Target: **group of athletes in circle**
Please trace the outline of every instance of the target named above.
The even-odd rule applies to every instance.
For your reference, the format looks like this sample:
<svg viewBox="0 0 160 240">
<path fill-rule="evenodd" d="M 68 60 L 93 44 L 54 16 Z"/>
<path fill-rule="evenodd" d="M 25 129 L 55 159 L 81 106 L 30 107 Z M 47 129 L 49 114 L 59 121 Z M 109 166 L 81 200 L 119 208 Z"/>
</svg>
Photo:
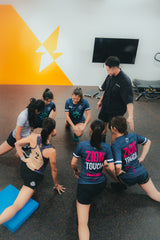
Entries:
<svg viewBox="0 0 160 240">
<path fill-rule="evenodd" d="M 128 125 L 124 116 L 118 116 L 111 119 L 111 132 L 114 137 L 111 146 L 103 141 L 103 136 L 105 133 L 105 123 L 99 119 L 92 121 L 89 129 L 90 133 L 90 140 L 79 142 L 73 152 L 73 156 L 71 163 L 76 178 L 78 178 L 76 204 L 77 208 L 78 226 L 78 234 L 80 240 L 89 240 L 90 233 L 88 226 L 89 212 L 91 203 L 95 196 L 102 192 L 106 184 L 106 175 L 102 172 L 103 168 L 115 180 L 115 184 L 124 189 L 128 186 L 138 183 L 142 189 L 146 192 L 149 197 L 156 201 L 160 202 L 160 192 L 156 189 L 142 163 L 147 155 L 150 147 L 151 141 L 144 137 L 132 132 L 128 134 Z M 51 168 L 51 172 L 54 183 L 54 188 L 60 194 L 65 191 L 64 187 L 58 183 L 57 177 L 56 158 L 56 149 L 50 144 L 52 137 L 56 135 L 56 123 L 54 119 L 56 115 L 56 107 L 53 101 L 53 93 L 48 88 L 44 91 L 42 99 L 37 100 L 32 98 L 28 106 L 18 115 L 16 127 L 9 135 L 8 139 L 0 145 L 0 155 L 4 154 L 15 147 L 17 156 L 22 160 L 20 173 L 23 180 L 23 185 L 14 203 L 3 211 L 0 216 L 0 225 L 12 218 L 27 202 L 31 198 L 40 182 L 43 180 L 45 169 L 49 161 Z M 83 98 L 83 94 L 81 88 L 75 88 L 72 94 L 72 97 L 67 100 L 65 104 L 65 128 L 72 128 L 74 135 L 73 140 L 77 142 L 91 119 L 91 112 L 89 104 L 87 100 Z M 33 129 L 41 127 L 42 129 L 40 134 L 34 133 Z M 142 144 L 142 152 L 138 157 L 138 144 Z M 77 162 L 81 158 L 81 171 L 77 167 Z M 83 117 L 86 112 L 86 118 Z M 52 117 L 48 116 L 52 113 Z"/>
</svg>

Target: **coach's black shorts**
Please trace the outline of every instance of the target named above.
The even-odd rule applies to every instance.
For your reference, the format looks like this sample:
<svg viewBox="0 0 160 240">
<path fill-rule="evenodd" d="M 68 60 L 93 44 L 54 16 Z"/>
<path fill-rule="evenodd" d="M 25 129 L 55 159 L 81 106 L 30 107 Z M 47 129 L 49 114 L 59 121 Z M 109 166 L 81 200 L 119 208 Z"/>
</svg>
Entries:
<svg viewBox="0 0 160 240">
<path fill-rule="evenodd" d="M 121 111 L 117 112 L 119 111 L 112 113 L 114 112 L 111 113 L 105 112 L 102 108 L 99 113 L 98 118 L 104 122 L 109 123 L 108 127 L 110 128 L 111 126 L 111 121 L 113 117 L 119 116 L 123 116 L 124 115 L 126 111 Z"/>
<path fill-rule="evenodd" d="M 22 162 L 21 165 L 21 171 L 20 169 L 21 176 L 24 182 L 24 185 L 32 189 L 36 189 L 37 187 L 43 179 L 44 176 L 43 175 L 38 173 L 31 170 L 27 167 L 25 162 Z"/>
<path fill-rule="evenodd" d="M 101 193 L 104 188 L 106 184 L 106 181 L 103 182 L 98 184 L 78 184 L 77 189 L 77 199 L 79 203 L 84 204 L 90 204 L 95 197 L 99 194 Z"/>
<path fill-rule="evenodd" d="M 7 139 L 7 143 L 12 147 L 14 148 L 15 146 L 16 139 L 13 137 L 12 132 L 11 132 Z"/>
</svg>

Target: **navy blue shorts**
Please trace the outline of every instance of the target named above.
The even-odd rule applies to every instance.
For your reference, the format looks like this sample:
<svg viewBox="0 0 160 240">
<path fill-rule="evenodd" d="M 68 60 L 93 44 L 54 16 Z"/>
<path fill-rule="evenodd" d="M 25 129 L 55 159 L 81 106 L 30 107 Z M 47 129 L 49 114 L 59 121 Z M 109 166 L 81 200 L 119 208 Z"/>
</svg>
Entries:
<svg viewBox="0 0 160 240">
<path fill-rule="evenodd" d="M 137 173 L 136 170 L 137 170 L 136 168 L 134 172 L 133 170 L 132 170 L 125 173 L 122 173 L 118 176 L 117 177 L 121 183 L 125 184 L 129 186 L 137 184 L 144 184 L 148 182 L 149 178 L 148 172 L 141 166 L 141 168 L 140 170 L 139 168 Z"/>
<path fill-rule="evenodd" d="M 14 148 L 15 146 L 16 139 L 13 137 L 12 132 L 11 132 L 7 139 L 7 143 L 12 147 Z"/>
<path fill-rule="evenodd" d="M 84 204 L 91 204 L 92 201 L 97 195 L 101 193 L 106 185 L 106 181 L 103 182 L 98 184 L 78 184 L 77 189 L 77 199 L 79 203 Z"/>
<path fill-rule="evenodd" d="M 20 170 L 21 176 L 24 182 L 24 185 L 34 190 L 34 189 L 38 188 L 37 187 L 43 179 L 44 176 L 43 175 L 38 173 L 31 170 L 27 167 L 25 162 L 22 162 L 21 164 L 21 168 Z"/>
</svg>

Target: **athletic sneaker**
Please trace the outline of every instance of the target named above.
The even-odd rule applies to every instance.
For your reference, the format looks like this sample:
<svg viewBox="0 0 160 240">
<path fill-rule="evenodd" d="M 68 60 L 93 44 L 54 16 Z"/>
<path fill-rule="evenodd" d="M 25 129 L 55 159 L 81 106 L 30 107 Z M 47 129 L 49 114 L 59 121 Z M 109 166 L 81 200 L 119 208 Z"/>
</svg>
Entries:
<svg viewBox="0 0 160 240">
<path fill-rule="evenodd" d="M 73 140 L 76 142 L 80 141 L 79 140 L 79 137 L 78 136 L 74 134 L 74 136 Z"/>
</svg>

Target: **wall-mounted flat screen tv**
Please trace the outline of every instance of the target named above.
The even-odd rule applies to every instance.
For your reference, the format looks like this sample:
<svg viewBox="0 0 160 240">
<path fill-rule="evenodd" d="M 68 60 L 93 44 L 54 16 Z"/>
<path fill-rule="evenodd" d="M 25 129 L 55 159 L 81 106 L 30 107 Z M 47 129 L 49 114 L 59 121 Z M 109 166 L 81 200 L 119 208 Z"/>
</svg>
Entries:
<svg viewBox="0 0 160 240">
<path fill-rule="evenodd" d="M 97 63 L 104 63 L 106 59 L 110 56 L 118 56 L 120 60 L 120 63 L 130 64 L 134 64 L 136 56 L 139 39 L 134 39 L 116 38 L 95 38 L 94 46 L 93 57 L 92 62 Z"/>
</svg>

